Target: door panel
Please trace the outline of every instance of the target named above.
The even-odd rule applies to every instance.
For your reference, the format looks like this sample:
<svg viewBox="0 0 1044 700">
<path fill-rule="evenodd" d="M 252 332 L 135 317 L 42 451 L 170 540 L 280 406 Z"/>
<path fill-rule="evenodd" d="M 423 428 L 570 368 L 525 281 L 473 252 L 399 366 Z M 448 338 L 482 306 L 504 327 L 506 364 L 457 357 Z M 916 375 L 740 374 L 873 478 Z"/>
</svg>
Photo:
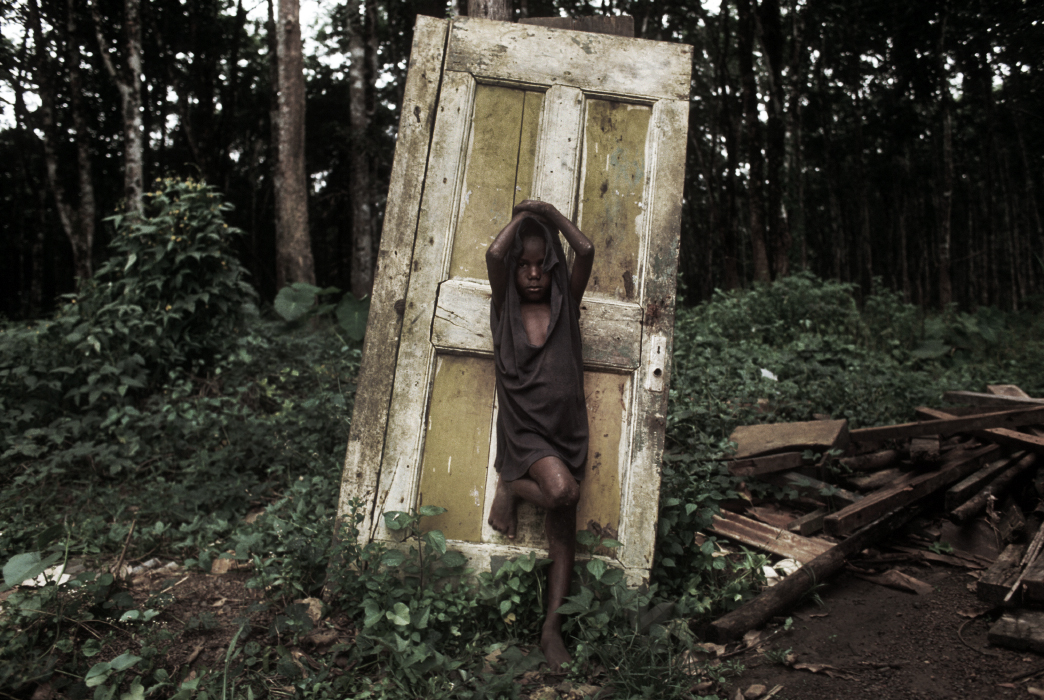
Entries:
<svg viewBox="0 0 1044 700">
<path fill-rule="evenodd" d="M 545 547 L 541 514 L 526 506 L 520 510 L 519 537 L 510 543 L 485 523 L 495 486 L 495 401 L 485 250 L 510 217 L 513 204 L 530 197 L 550 202 L 582 228 L 596 246 L 595 268 L 580 314 L 591 439 L 576 526 L 618 535 L 623 546 L 612 554 L 636 577 L 651 564 L 659 486 L 658 472 L 670 365 L 670 341 L 684 159 L 690 48 L 678 45 L 463 18 L 452 22 L 427 163 L 418 174 L 424 181 L 407 291 L 402 302 L 401 332 L 387 413 L 376 494 L 362 524 L 363 538 L 395 539 L 384 527 L 382 514 L 430 503 L 452 510 L 425 524 L 442 530 L 476 564 Z M 373 417 L 356 414 L 352 427 Z M 353 492 L 346 484 L 341 509 Z M 352 470 L 350 449 L 345 475 Z"/>
</svg>

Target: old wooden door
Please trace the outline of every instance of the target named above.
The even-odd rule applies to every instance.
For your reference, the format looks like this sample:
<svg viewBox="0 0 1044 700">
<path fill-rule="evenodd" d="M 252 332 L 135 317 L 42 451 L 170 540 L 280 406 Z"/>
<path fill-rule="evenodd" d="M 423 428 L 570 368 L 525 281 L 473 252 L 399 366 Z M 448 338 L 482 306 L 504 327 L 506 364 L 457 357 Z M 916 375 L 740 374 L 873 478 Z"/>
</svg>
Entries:
<svg viewBox="0 0 1044 700">
<path fill-rule="evenodd" d="M 635 579 L 645 574 L 652 562 L 669 366 L 691 59 L 688 46 L 465 18 L 452 21 L 418 18 L 372 308 L 342 490 L 340 514 L 346 514 L 353 499 L 362 507 L 361 538 L 392 539 L 381 514 L 431 504 L 450 509 L 429 522 L 477 565 L 544 547 L 541 513 L 523 506 L 518 537 L 511 543 L 485 524 L 495 485 L 495 387 L 484 254 L 487 246 L 510 218 L 513 205 L 529 197 L 549 201 L 575 221 L 596 246 L 595 268 L 580 310 L 591 440 L 576 526 L 614 534 L 624 544 L 613 554 Z"/>
</svg>

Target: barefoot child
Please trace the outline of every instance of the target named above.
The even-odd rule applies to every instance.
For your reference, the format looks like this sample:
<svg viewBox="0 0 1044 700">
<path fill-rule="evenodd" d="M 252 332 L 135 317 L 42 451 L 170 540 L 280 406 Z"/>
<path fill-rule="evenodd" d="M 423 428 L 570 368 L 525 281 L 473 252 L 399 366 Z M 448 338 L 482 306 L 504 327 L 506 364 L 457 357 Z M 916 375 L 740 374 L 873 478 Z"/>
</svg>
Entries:
<svg viewBox="0 0 1044 700">
<path fill-rule="evenodd" d="M 497 452 L 495 467 L 500 475 L 489 519 L 490 525 L 513 540 L 516 532 L 516 507 L 523 500 L 546 510 L 545 530 L 552 563 L 549 572 L 548 615 L 542 629 L 541 646 L 552 671 L 571 659 L 562 637 L 562 617 L 556 611 L 568 593 L 575 556 L 576 506 L 588 448 L 588 428 L 579 324 L 579 305 L 592 270 L 594 246 L 572 222 L 549 203 L 527 200 L 513 208 L 513 218 L 490 245 L 485 258 L 492 291 L 491 317 L 499 410 L 497 424 Z M 557 231 L 561 231 L 576 255 L 570 275 Z"/>
</svg>

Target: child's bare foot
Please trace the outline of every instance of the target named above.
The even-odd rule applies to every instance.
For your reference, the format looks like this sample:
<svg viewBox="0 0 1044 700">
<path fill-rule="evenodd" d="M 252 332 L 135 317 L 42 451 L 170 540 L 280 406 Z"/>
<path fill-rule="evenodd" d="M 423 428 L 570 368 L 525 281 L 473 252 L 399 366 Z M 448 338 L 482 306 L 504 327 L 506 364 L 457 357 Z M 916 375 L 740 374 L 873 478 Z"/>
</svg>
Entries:
<svg viewBox="0 0 1044 700">
<path fill-rule="evenodd" d="M 550 626 L 546 625 L 543 628 L 541 638 L 541 647 L 551 672 L 557 673 L 562 670 L 562 664 L 569 662 L 572 660 L 570 655 L 567 650 L 560 630 Z"/>
<path fill-rule="evenodd" d="M 517 524 L 517 502 L 510 486 L 498 476 L 496 491 L 488 520 L 489 524 L 496 530 L 511 539 L 515 539 Z"/>
</svg>

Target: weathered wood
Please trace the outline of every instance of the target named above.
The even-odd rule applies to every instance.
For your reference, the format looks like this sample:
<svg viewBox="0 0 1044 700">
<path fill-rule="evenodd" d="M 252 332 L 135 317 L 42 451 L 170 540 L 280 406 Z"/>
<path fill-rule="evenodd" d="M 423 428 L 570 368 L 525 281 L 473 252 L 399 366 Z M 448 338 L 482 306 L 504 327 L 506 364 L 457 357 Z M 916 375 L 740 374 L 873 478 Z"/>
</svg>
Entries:
<svg viewBox="0 0 1044 700">
<path fill-rule="evenodd" d="M 967 429 L 960 431 L 968 433 L 981 439 L 990 441 L 1016 450 L 1025 449 L 1044 455 L 1044 438 L 1026 434 L 1005 428 L 990 428 L 988 429 Z M 1009 424 L 1017 426 L 1040 424 L 1040 418 L 1044 416 L 1044 409 L 1012 417 Z M 937 419 L 948 419 L 953 417 L 949 414 L 925 407 L 917 408 L 918 414 Z M 980 419 L 987 417 L 979 415 Z"/>
<path fill-rule="evenodd" d="M 338 509 L 338 522 L 348 515 L 354 498 L 363 504 L 366 518 L 359 531 L 368 534 L 382 457 L 402 322 L 401 312 L 396 311 L 396 303 L 405 298 L 409 280 L 423 181 L 417 174 L 423 172 L 428 155 L 448 25 L 447 21 L 418 16 L 403 97 L 398 136 L 396 144 L 369 314 L 341 485 Z"/>
<path fill-rule="evenodd" d="M 589 367 L 634 370 L 640 363 L 642 337 L 641 324 L 643 313 L 641 306 L 634 303 L 622 303 L 596 298 L 585 298 L 581 306 L 580 325 L 585 365 Z M 488 283 L 461 279 L 450 279 L 441 283 L 432 326 L 432 342 L 437 349 L 492 355 L 493 345 L 489 324 L 490 290 Z"/>
<path fill-rule="evenodd" d="M 994 395 L 1025 399 L 1032 399 L 1032 397 L 1016 385 L 987 385 L 987 393 Z M 1037 436 L 1044 436 L 1044 428 L 1034 426 L 1026 427 L 1026 431 Z"/>
<path fill-rule="evenodd" d="M 846 420 L 833 420 L 751 425 L 737 427 L 730 436 L 730 440 L 738 445 L 734 458 L 738 459 L 775 453 L 811 450 L 822 452 L 833 449 L 844 449 L 848 443 L 848 429 Z"/>
<path fill-rule="evenodd" d="M 722 511 L 720 516 L 713 516 L 709 530 L 714 533 L 744 544 L 806 564 L 831 548 L 831 543 L 801 536 L 788 531 L 765 524 L 728 511 Z"/>
<path fill-rule="evenodd" d="M 788 452 L 779 454 L 745 459 L 733 460 L 727 463 L 729 472 L 737 476 L 752 476 L 793 469 L 800 467 L 805 463 L 800 452 Z"/>
<path fill-rule="evenodd" d="M 1013 503 L 1003 513 L 997 525 L 997 537 L 1002 542 L 1010 542 L 1016 534 L 1020 533 L 1024 530 L 1026 523 L 1025 515 L 1017 504 Z"/>
<path fill-rule="evenodd" d="M 896 480 L 905 476 L 907 472 L 898 468 L 889 468 L 874 473 L 856 476 L 850 476 L 845 479 L 849 484 L 861 491 L 872 491 L 893 484 Z"/>
<path fill-rule="evenodd" d="M 940 440 L 938 435 L 933 436 L 911 438 L 909 452 L 911 461 L 916 464 L 921 463 L 934 463 L 938 462 L 941 456 L 940 449 Z"/>
<path fill-rule="evenodd" d="M 1026 563 L 1021 578 L 1023 601 L 1037 603 L 1044 602 L 1044 556 L 1038 555 L 1031 561 Z"/>
<path fill-rule="evenodd" d="M 761 480 L 783 488 L 792 488 L 802 495 L 806 495 L 819 500 L 831 499 L 835 502 L 849 504 L 860 501 L 864 496 L 814 478 L 799 473 L 788 473 L 784 474 L 766 474 L 759 476 Z"/>
<path fill-rule="evenodd" d="M 999 605 L 1004 603 L 1013 586 L 1020 577 L 1020 573 L 1022 569 L 1020 562 L 1023 555 L 1026 550 L 1026 545 L 1007 545 L 996 560 L 980 577 L 976 583 L 976 596 L 985 602 Z M 1021 604 L 1022 600 L 1017 589 L 1010 604 Z"/>
<path fill-rule="evenodd" d="M 872 472 L 880 470 L 890 466 L 899 459 L 900 454 L 899 450 L 891 449 L 887 449 L 865 454 L 843 458 L 839 460 L 842 466 L 852 471 L 859 472 Z"/>
<path fill-rule="evenodd" d="M 634 18 L 629 15 L 620 15 L 618 16 L 589 16 L 573 18 L 565 17 L 531 17 L 518 19 L 518 23 L 593 33 L 607 34 L 625 37 L 634 37 Z"/>
<path fill-rule="evenodd" d="M 995 497 L 1003 493 L 1017 477 L 1036 467 L 1040 461 L 1036 454 L 1028 454 L 1007 468 L 985 487 L 963 504 L 952 510 L 949 515 L 950 520 L 955 523 L 963 523 L 975 516 L 984 509 L 988 500 L 991 496 Z"/>
<path fill-rule="evenodd" d="M 944 508 L 948 511 L 952 510 L 968 500 L 1000 473 L 1025 456 L 1026 452 L 1020 452 L 1013 455 L 1003 457 L 988 464 L 948 489 L 944 499 Z"/>
<path fill-rule="evenodd" d="M 1044 422 L 1044 408 L 1027 406 L 1012 410 L 958 417 L 944 412 L 922 407 L 917 410 L 919 414 L 931 419 L 913 423 L 851 430 L 850 437 L 853 442 L 877 442 L 886 440 L 912 438 L 920 436 L 939 435 L 945 436 L 987 428 L 1012 428 Z"/>
<path fill-rule="evenodd" d="M 1001 451 L 998 446 L 989 445 L 977 450 L 963 453 L 945 463 L 940 469 L 924 474 L 913 476 L 896 485 L 879 490 L 827 517 L 824 522 L 824 528 L 831 535 L 842 536 L 855 530 L 886 513 L 920 499 L 962 478 L 977 468 L 981 461 Z"/>
<path fill-rule="evenodd" d="M 943 396 L 945 402 L 955 404 L 968 404 L 982 406 L 991 406 L 1001 408 L 1012 408 L 1029 405 L 1038 406 L 1044 406 L 1044 399 L 1033 398 L 1026 396 L 1000 395 L 988 393 L 961 391 L 946 391 Z"/>
<path fill-rule="evenodd" d="M 989 631 L 987 638 L 990 644 L 1018 650 L 1029 650 L 1037 652 L 1044 652 L 1044 612 L 1025 610 L 1017 610 L 1009 612 L 1005 612 Z"/>
<path fill-rule="evenodd" d="M 904 525 L 919 513 L 919 507 L 901 508 L 886 515 L 854 533 L 848 538 L 807 563 L 799 569 L 739 608 L 711 623 L 709 633 L 713 640 L 721 643 L 734 640 L 791 607 L 816 586 L 822 583 L 843 568 L 848 557 L 860 551 Z"/>
<path fill-rule="evenodd" d="M 787 525 L 787 530 L 803 536 L 808 536 L 823 529 L 823 521 L 827 513 L 826 509 L 818 508 L 797 518 Z"/>
<path fill-rule="evenodd" d="M 587 33 L 578 34 L 555 28 L 497 22 L 460 17 L 453 21 L 446 66 L 449 71 L 477 71 L 504 81 L 537 85 L 566 84 L 588 91 L 649 98 L 687 101 L 689 96 L 692 48 L 685 45 Z M 612 69 L 606 70 L 610 60 L 611 56 Z"/>
</svg>

